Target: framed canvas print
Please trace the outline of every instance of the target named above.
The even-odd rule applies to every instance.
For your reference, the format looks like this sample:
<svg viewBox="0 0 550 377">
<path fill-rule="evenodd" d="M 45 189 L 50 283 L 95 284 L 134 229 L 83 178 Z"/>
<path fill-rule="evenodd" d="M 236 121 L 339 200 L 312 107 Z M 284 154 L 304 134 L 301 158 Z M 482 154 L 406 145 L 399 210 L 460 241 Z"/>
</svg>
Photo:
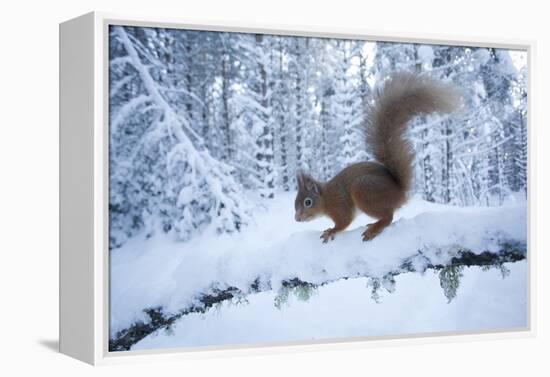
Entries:
<svg viewBox="0 0 550 377">
<path fill-rule="evenodd" d="M 437 336 L 524 336 L 532 332 L 531 291 L 533 251 L 529 242 L 529 169 L 531 44 L 526 42 L 456 40 L 345 31 L 234 25 L 194 25 L 172 20 L 151 20 L 92 13 L 60 24 L 60 137 L 61 153 L 60 351 L 93 364 L 169 354 L 179 357 L 198 352 L 241 352 L 356 342 L 362 344 Z"/>
</svg>

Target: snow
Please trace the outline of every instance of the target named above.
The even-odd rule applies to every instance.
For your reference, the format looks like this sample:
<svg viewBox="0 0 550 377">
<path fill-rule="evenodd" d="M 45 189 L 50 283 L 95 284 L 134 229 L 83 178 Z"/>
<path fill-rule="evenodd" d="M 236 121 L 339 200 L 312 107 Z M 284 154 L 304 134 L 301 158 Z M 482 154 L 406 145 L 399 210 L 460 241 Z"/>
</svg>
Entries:
<svg viewBox="0 0 550 377">
<path fill-rule="evenodd" d="M 319 237 L 322 231 L 333 224 L 326 218 L 307 223 L 296 223 L 293 219 L 294 193 L 279 193 L 274 200 L 266 201 L 267 207 L 264 212 L 258 211 L 255 223 L 239 233 L 218 235 L 207 231 L 187 242 L 177 242 L 174 236 L 158 234 L 148 239 L 142 236 L 135 237 L 119 248 L 111 251 L 111 323 L 111 335 L 137 321 L 144 319 L 142 309 L 161 306 L 168 312 L 174 313 L 197 302 L 197 294 L 211 292 L 213 288 L 236 287 L 246 292 L 257 277 L 260 282 L 276 291 L 280 289 L 282 280 L 296 278 L 313 283 L 365 274 L 371 277 L 383 279 L 390 272 L 398 270 L 403 261 L 407 259 L 421 272 L 429 261 L 433 264 L 448 262 L 455 254 L 458 245 L 477 253 L 485 251 L 498 251 L 499 241 L 508 240 L 526 241 L 527 213 L 524 200 L 498 208 L 454 207 L 428 203 L 416 198 L 397 213 L 395 222 L 374 240 L 367 243 L 360 241 L 364 225 L 372 220 L 360 214 L 346 231 L 338 235 L 335 241 L 323 245 Z M 252 296 L 251 300 L 272 300 L 274 292 Z M 398 284 L 401 279 L 410 279 L 398 277 L 397 291 L 408 284 Z M 438 296 L 442 296 L 438 283 L 429 283 L 439 290 Z M 353 284 L 345 289 L 357 289 Z M 418 280 L 417 284 L 424 284 L 425 280 Z M 341 296 L 349 296 L 347 291 Z"/>
<path fill-rule="evenodd" d="M 392 293 L 382 291 L 379 303 L 373 300 L 365 278 L 340 281 L 319 288 L 309 296 L 292 294 L 278 308 L 274 305 L 283 294 L 271 291 L 249 296 L 245 303 L 227 302 L 204 314 L 191 314 L 180 319 L 168 330 L 161 330 L 148 336 L 134 346 L 133 350 L 199 346 L 257 344 L 280 342 L 304 341 L 383 336 L 400 336 L 464 331 L 469 332 L 525 328 L 527 324 L 527 263 L 523 261 L 505 265 L 511 272 L 505 279 L 497 268 L 485 271 L 478 267 L 471 267 L 464 270 L 456 298 L 449 303 L 441 291 L 437 273 L 429 270 L 426 274 L 408 273 L 396 276 L 396 290 Z"/>
<path fill-rule="evenodd" d="M 509 55 L 510 53 L 510 58 L 511 58 L 517 72 L 521 71 L 521 70 L 526 68 L 527 64 L 527 52 L 524 50 L 514 51 L 516 50 L 510 50 Z"/>
<path fill-rule="evenodd" d="M 476 68 L 485 64 L 490 60 L 490 54 L 488 50 L 483 48 L 479 48 L 474 54 L 474 59 L 475 57 Z"/>
<path fill-rule="evenodd" d="M 432 47 L 428 45 L 421 45 L 418 49 L 418 55 L 419 59 L 425 66 L 430 67 L 432 66 L 435 55 Z"/>
<path fill-rule="evenodd" d="M 497 50 L 496 55 L 498 56 L 499 62 L 499 69 L 503 74 L 512 76 L 516 76 L 518 72 L 515 64 L 511 56 L 507 51 L 505 52 L 501 50 Z"/>
</svg>

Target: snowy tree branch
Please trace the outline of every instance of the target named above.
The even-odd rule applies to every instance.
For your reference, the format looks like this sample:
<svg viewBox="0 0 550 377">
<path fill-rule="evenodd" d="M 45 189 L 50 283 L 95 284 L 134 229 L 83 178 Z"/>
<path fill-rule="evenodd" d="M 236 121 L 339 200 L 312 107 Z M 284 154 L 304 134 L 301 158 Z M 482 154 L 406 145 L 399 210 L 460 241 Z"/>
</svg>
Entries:
<svg viewBox="0 0 550 377">
<path fill-rule="evenodd" d="M 393 282 L 395 276 L 404 273 L 423 273 L 429 269 L 443 272 L 451 269 L 475 266 L 484 267 L 499 267 L 506 263 L 521 261 L 525 259 L 527 251 L 525 243 L 511 240 L 501 242 L 499 250 L 476 252 L 466 249 L 461 249 L 447 263 L 434 263 L 428 260 L 420 249 L 412 256 L 403 260 L 401 264 L 382 277 L 373 277 L 366 273 L 359 273 L 352 276 L 342 276 L 337 279 L 330 279 L 325 281 L 312 283 L 296 277 L 282 280 L 279 285 L 279 289 L 290 289 L 298 287 L 312 288 L 322 286 L 343 279 L 349 279 L 362 277 L 371 279 L 373 289 L 383 286 L 392 286 L 389 290 L 393 289 Z M 215 282 L 211 290 L 198 296 L 196 304 L 182 309 L 176 314 L 166 314 L 162 307 L 144 309 L 144 313 L 148 316 L 149 321 L 136 323 L 126 329 L 119 331 L 109 342 L 109 351 L 118 351 L 129 350 L 131 346 L 150 334 L 161 329 L 168 327 L 183 316 L 194 313 L 204 313 L 215 305 L 225 301 L 244 297 L 251 294 L 268 291 L 274 288 L 272 284 L 264 282 L 260 276 L 244 290 L 233 286 L 222 289 L 216 288 Z M 440 272 L 440 279 L 445 275 Z M 445 288 L 442 280 L 442 288 Z M 377 294 L 373 291 L 373 297 Z"/>
</svg>

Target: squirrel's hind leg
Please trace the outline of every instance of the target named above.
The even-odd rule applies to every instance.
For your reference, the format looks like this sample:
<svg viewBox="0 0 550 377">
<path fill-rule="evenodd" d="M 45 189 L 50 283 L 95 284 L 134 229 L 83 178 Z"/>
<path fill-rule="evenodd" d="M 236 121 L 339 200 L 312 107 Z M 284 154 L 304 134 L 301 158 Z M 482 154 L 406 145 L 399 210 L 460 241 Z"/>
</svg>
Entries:
<svg viewBox="0 0 550 377">
<path fill-rule="evenodd" d="M 354 181 L 351 187 L 352 197 L 357 208 L 369 216 L 379 220 L 377 222 L 367 225 L 367 229 L 362 233 L 363 241 L 367 241 L 372 239 L 382 232 L 384 228 L 391 224 L 393 217 L 394 209 L 399 207 L 402 201 L 403 194 L 401 190 L 394 181 L 385 176 L 370 176 L 366 175 Z"/>
<path fill-rule="evenodd" d="M 388 215 L 382 218 L 378 221 L 374 223 L 367 225 L 367 229 L 362 233 L 363 241 L 367 241 L 371 240 L 375 237 L 382 232 L 383 229 L 390 225 L 393 219 L 393 214 Z"/>
</svg>

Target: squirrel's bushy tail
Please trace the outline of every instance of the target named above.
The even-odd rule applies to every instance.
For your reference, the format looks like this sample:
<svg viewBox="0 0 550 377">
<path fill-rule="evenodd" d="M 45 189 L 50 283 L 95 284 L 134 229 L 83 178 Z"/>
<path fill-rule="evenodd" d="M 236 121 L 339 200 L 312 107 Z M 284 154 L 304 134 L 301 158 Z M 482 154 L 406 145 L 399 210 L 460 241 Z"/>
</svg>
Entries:
<svg viewBox="0 0 550 377">
<path fill-rule="evenodd" d="M 374 158 L 388 169 L 404 190 L 408 191 L 410 187 L 412 178 L 412 167 L 414 156 L 410 143 L 404 137 L 406 130 L 407 123 L 416 115 L 436 112 L 449 113 L 459 108 L 462 103 L 460 96 L 448 85 L 423 76 L 405 72 L 401 72 L 393 75 L 384 85 L 382 89 L 376 92 L 373 105 L 368 105 L 368 114 L 364 123 L 363 128 L 365 133 L 367 148 Z"/>
</svg>

